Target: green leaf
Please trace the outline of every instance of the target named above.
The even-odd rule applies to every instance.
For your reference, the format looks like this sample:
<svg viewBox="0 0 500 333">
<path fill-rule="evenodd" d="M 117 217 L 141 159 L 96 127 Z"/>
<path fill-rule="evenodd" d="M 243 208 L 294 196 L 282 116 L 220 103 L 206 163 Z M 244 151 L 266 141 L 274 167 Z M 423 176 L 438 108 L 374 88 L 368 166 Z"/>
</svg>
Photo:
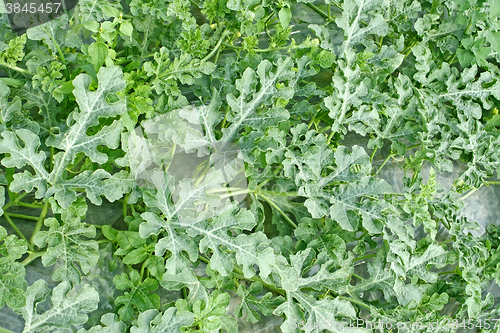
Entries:
<svg viewBox="0 0 500 333">
<path fill-rule="evenodd" d="M 488 110 L 492 108 L 491 97 L 500 98 L 500 84 L 497 80 L 498 75 L 493 75 L 489 72 L 485 72 L 476 77 L 478 70 L 477 65 L 473 65 L 472 67 L 464 70 L 458 79 L 458 73 L 454 72 L 451 80 L 447 81 L 447 91 L 437 95 L 440 100 L 450 102 L 456 107 L 458 112 L 462 113 L 466 116 L 478 119 L 482 116 L 482 108 Z M 480 103 L 474 102 L 474 100 L 480 101 Z M 483 87 L 489 85 L 488 89 Z"/>
<path fill-rule="evenodd" d="M 27 29 L 27 36 L 30 40 L 41 41 L 49 48 L 53 55 L 54 55 L 58 52 L 57 47 L 77 47 L 80 43 L 78 36 L 75 32 L 65 28 L 69 21 L 68 14 L 64 14 L 53 20 L 51 20 L 43 24 Z"/>
<path fill-rule="evenodd" d="M 32 84 L 28 81 L 18 92 L 18 96 L 25 101 L 22 108 L 28 110 L 34 107 L 38 108 L 38 113 L 42 115 L 44 120 L 40 125 L 40 136 L 45 136 L 49 133 L 51 129 L 59 124 L 57 117 L 61 112 L 62 110 L 56 107 L 57 102 L 51 93 L 45 92 L 39 88 L 37 89 L 33 88 Z"/>
<path fill-rule="evenodd" d="M 19 239 L 14 235 L 8 235 L 6 229 L 0 226 L 0 254 L 0 309 L 4 306 L 5 303 L 12 308 L 17 308 L 22 307 L 25 303 L 25 297 L 24 292 L 27 286 L 27 283 L 25 279 L 25 270 L 24 266 L 17 262 L 15 260 L 21 257 L 27 250 L 27 245 L 25 241 Z"/>
<path fill-rule="evenodd" d="M 125 35 L 131 37 L 133 32 L 133 26 L 131 22 L 129 21 L 124 21 L 120 26 L 120 32 L 121 32 Z"/>
<path fill-rule="evenodd" d="M 132 320 L 135 316 L 135 308 L 141 312 L 151 309 L 160 309 L 160 299 L 159 295 L 150 293 L 157 290 L 159 284 L 157 280 L 153 278 L 147 278 L 143 281 L 137 271 L 133 270 L 128 277 L 126 273 L 124 273 L 117 275 L 113 278 L 113 282 L 118 290 L 129 290 L 124 293 L 124 295 L 116 298 L 115 303 L 118 309 L 118 314 L 121 320 Z M 139 316 L 139 323 L 141 320 L 141 316 Z"/>
<path fill-rule="evenodd" d="M 9 187 L 11 191 L 16 192 L 24 190 L 30 193 L 35 186 L 37 188 L 36 197 L 39 198 L 43 197 L 45 193 L 49 176 L 43 164 L 46 158 L 45 151 L 37 152 L 40 145 L 40 140 L 38 136 L 32 132 L 26 129 L 19 129 L 14 132 L 8 131 L 4 131 L 0 134 L 4 137 L 0 142 L 0 153 L 9 153 L 10 157 L 4 157 L 0 162 L 7 167 L 12 167 L 21 168 L 28 164 L 34 169 L 35 175 L 26 170 L 22 175 L 18 173 L 14 175 L 14 180 Z M 19 140 L 24 143 L 22 147 Z"/>
<path fill-rule="evenodd" d="M 237 320 L 226 314 L 228 305 L 230 300 L 230 295 L 227 293 L 217 291 L 214 291 L 209 299 L 208 303 L 201 299 L 196 301 L 193 306 L 193 312 L 195 316 L 195 322 L 203 331 L 211 331 L 223 329 L 227 332 L 238 332 Z"/>
<path fill-rule="evenodd" d="M 257 309 L 266 316 L 272 315 L 273 310 L 281 304 L 285 299 L 281 296 L 275 297 L 270 291 L 261 297 L 257 297 L 257 294 L 261 292 L 263 287 L 262 283 L 258 282 L 252 282 L 248 289 L 241 285 L 238 286 L 237 293 L 241 298 L 241 302 L 235 310 L 236 317 L 243 317 L 243 310 L 246 314 L 246 320 L 252 323 L 256 323 L 261 319 L 261 315 L 253 308 Z"/>
<path fill-rule="evenodd" d="M 284 7 L 282 8 L 281 8 L 278 14 L 278 15 L 280 22 L 281 25 L 283 29 L 286 29 L 288 26 L 292 17 L 292 14 L 289 8 L 285 7 Z"/>
<path fill-rule="evenodd" d="M 0 81 L 0 117 L 1 115 L 0 123 L 4 124 L 8 123 L 11 119 L 21 111 L 21 101 L 18 96 L 14 97 L 13 101 L 9 102 L 8 99 L 11 91 L 9 87 L 2 81 Z"/>
<path fill-rule="evenodd" d="M 99 258 L 98 245 L 96 241 L 92 240 L 85 240 L 81 237 L 90 238 L 94 238 L 96 233 L 94 226 L 90 226 L 77 220 L 67 220 L 62 224 L 54 218 L 49 218 L 44 221 L 45 226 L 49 227 L 49 231 L 40 231 L 35 235 L 34 242 L 39 248 L 48 247 L 42 258 L 42 262 L 46 267 L 53 265 L 59 261 L 63 264 L 53 272 L 53 279 L 68 282 L 80 283 L 80 278 L 81 274 L 77 264 L 79 265 L 82 272 L 86 275 L 90 270 L 90 268 L 96 265 Z"/>
<path fill-rule="evenodd" d="M 171 252 L 172 255 L 166 260 L 166 269 L 172 274 L 178 274 L 188 266 L 190 260 L 193 262 L 197 260 L 198 250 L 197 245 L 193 242 L 191 238 L 182 231 L 178 231 L 174 226 L 166 223 L 155 214 L 148 212 L 142 214 L 142 216 L 146 222 L 140 226 L 141 237 L 146 238 L 152 233 L 147 232 L 148 226 L 158 225 L 164 230 L 162 239 L 161 237 L 155 247 L 155 254 L 158 256 L 163 256 L 167 250 Z M 184 252 L 188 254 L 187 259 L 183 254 Z M 151 232 L 156 234 L 158 233 L 153 231 Z"/>
<path fill-rule="evenodd" d="M 88 330 L 82 329 L 77 332 L 80 333 L 126 333 L 127 325 L 121 321 L 118 320 L 118 316 L 112 313 L 108 313 L 103 315 L 101 319 L 101 323 L 105 325 L 104 327 L 99 325 L 93 327 Z"/>
<path fill-rule="evenodd" d="M 350 48 L 354 49 L 357 44 L 361 43 L 368 46 L 374 42 L 365 37 L 374 34 L 381 36 L 385 36 L 389 31 L 389 27 L 383 15 L 384 6 L 380 0 L 352 0 L 345 3 L 342 8 L 342 15 L 336 18 L 335 22 L 340 28 L 344 30 L 344 42 L 341 49 L 341 54 Z M 368 25 L 364 27 L 361 27 L 361 21 L 370 18 Z M 376 12 L 380 10 L 380 14 Z"/>
<path fill-rule="evenodd" d="M 115 1 L 111 2 L 106 0 L 83 0 L 78 3 L 80 13 L 82 22 L 95 21 L 101 21 L 106 20 L 113 17 L 118 17 L 122 9 L 121 3 Z"/>
<path fill-rule="evenodd" d="M 88 128 L 99 124 L 98 119 L 105 118 L 114 117 L 124 112 L 126 108 L 126 103 L 122 100 L 113 103 L 109 103 L 106 98 L 111 94 L 117 93 L 125 87 L 125 83 L 122 71 L 118 66 L 101 68 L 98 74 L 99 88 L 95 91 L 90 91 L 89 86 L 93 80 L 87 74 L 79 74 L 73 81 L 75 88 L 73 93 L 79 106 L 79 112 L 74 114 L 73 118 L 75 121 L 66 133 L 51 136 L 47 141 L 47 144 L 64 151 L 55 155 L 55 167 L 51 177 L 56 181 L 62 172 L 61 168 L 72 162 L 77 153 L 84 152 L 94 162 L 104 164 L 108 158 L 106 154 L 102 153 L 97 150 L 97 145 L 105 145 L 113 149 L 117 148 L 119 143 L 119 135 L 123 126 L 115 120 L 110 126 L 105 126 L 93 136 L 89 136 L 85 133 Z"/>
<path fill-rule="evenodd" d="M 52 295 L 51 299 L 52 307 L 40 313 L 41 307 L 38 305 L 44 301 L 50 292 L 46 282 L 42 280 L 38 280 L 26 290 L 26 305 L 16 311 L 24 317 L 25 322 L 24 333 L 29 333 L 49 331 L 54 331 L 60 329 L 66 329 L 72 325 L 81 325 L 87 322 L 88 318 L 87 313 L 97 309 L 99 301 L 99 295 L 95 289 L 88 286 L 84 286 L 77 291 L 71 288 L 69 282 L 63 281 L 52 290 Z"/>
<path fill-rule="evenodd" d="M 105 43 L 101 42 L 93 42 L 88 48 L 88 52 L 91 58 L 92 58 L 92 62 L 94 66 L 95 71 L 98 72 L 108 56 L 108 48 Z"/>
<path fill-rule="evenodd" d="M 196 301 L 200 299 L 206 302 L 210 301 L 208 293 L 206 289 L 195 274 L 192 268 L 187 268 L 181 272 L 175 274 L 169 273 L 173 270 L 170 269 L 163 275 L 161 283 L 162 287 L 168 290 L 179 290 L 183 287 L 187 287 L 189 289 L 189 293 L 186 300 L 192 304 Z"/>
<path fill-rule="evenodd" d="M 426 251 L 420 255 L 416 254 L 410 256 L 405 254 L 400 255 L 396 260 L 391 263 L 391 268 L 396 272 L 398 276 L 402 276 L 403 278 L 415 276 L 428 283 L 434 283 L 438 278 L 437 273 L 428 271 L 429 265 L 434 265 L 439 268 L 445 266 L 447 261 L 446 251 L 440 246 L 432 244 L 426 249 Z"/>
<path fill-rule="evenodd" d="M 131 178 L 127 171 L 123 170 L 113 175 L 102 169 L 98 169 L 92 173 L 90 170 L 86 170 L 73 178 L 69 180 L 63 180 L 49 189 L 47 195 L 55 194 L 54 197 L 60 206 L 67 209 L 77 198 L 77 189 L 83 189 L 87 195 L 87 197 L 94 205 L 101 205 L 102 201 L 101 196 L 103 195 L 111 202 L 118 200 L 123 196 L 123 193 L 127 193 L 134 184 L 134 179 Z"/>
<path fill-rule="evenodd" d="M 203 74 L 208 75 L 212 73 L 215 69 L 215 65 L 213 63 L 206 61 L 201 61 L 197 59 L 193 59 L 191 55 L 184 53 L 177 57 L 172 62 L 168 56 L 169 54 L 168 48 L 162 47 L 159 52 L 155 52 L 154 56 L 155 62 L 144 62 L 144 69 L 149 77 L 155 77 L 151 83 L 157 94 L 167 91 L 179 96 L 180 92 L 176 81 L 179 81 L 183 84 L 192 85 L 195 78 L 200 78 Z"/>
<path fill-rule="evenodd" d="M 294 71 L 292 71 L 293 61 L 289 58 L 284 59 L 279 59 L 277 63 L 276 70 L 272 71 L 273 66 L 270 61 L 264 60 L 259 64 L 256 72 L 252 68 L 247 68 L 244 72 L 241 78 L 236 80 L 236 88 L 239 92 L 238 98 L 231 94 L 227 95 L 227 103 L 231 108 L 232 112 L 227 115 L 227 120 L 232 124 L 227 128 L 223 129 L 223 134 L 222 141 L 225 142 L 231 141 L 242 127 L 246 125 L 258 129 L 275 125 L 280 121 L 288 119 L 289 115 L 288 111 L 280 107 L 276 107 L 263 114 L 256 113 L 262 104 L 269 104 L 270 97 L 277 98 L 282 98 L 288 100 L 293 97 L 294 87 L 285 87 L 278 90 L 275 85 L 281 81 L 288 80 L 294 78 Z M 257 92 L 257 84 L 260 83 L 260 88 Z M 257 73 L 259 80 L 257 80 L 256 73 Z"/>
<path fill-rule="evenodd" d="M 221 245 L 235 253 L 235 261 L 242 266 L 245 277 L 250 278 L 256 274 L 254 265 L 258 266 L 260 270 L 259 275 L 264 278 L 270 274 L 274 263 L 274 252 L 269 246 L 269 241 L 263 232 L 255 232 L 248 235 L 242 233 L 235 237 L 231 237 L 227 234 L 230 229 L 237 230 L 250 230 L 254 227 L 256 223 L 252 214 L 248 211 L 243 209 L 239 210 L 235 205 L 228 205 L 224 210 L 219 213 L 217 217 L 210 223 L 204 221 L 190 226 L 187 231 L 190 236 L 200 235 L 203 236 L 200 242 L 199 247 L 201 253 L 206 253 L 209 248 L 213 251 L 211 259 L 211 268 L 216 270 L 224 276 L 229 275 L 233 269 L 233 264 L 234 260 L 231 255 L 222 251 Z"/>
<path fill-rule="evenodd" d="M 500 14 L 500 5 L 497 1 L 493 0 L 489 0 L 488 2 L 490 7 L 489 12 L 490 17 L 493 19 L 497 18 Z"/>
<path fill-rule="evenodd" d="M 275 315 L 285 315 L 286 319 L 281 326 L 281 330 L 285 333 L 298 332 L 301 330 L 308 333 L 319 333 L 326 329 L 331 332 L 367 333 L 368 330 L 361 328 L 341 328 L 340 323 L 336 320 L 335 316 L 344 316 L 355 317 L 356 313 L 351 303 L 337 298 L 333 299 L 325 298 L 318 301 L 312 296 L 302 293 L 290 293 L 286 302 L 282 303 L 274 312 Z M 292 297 L 300 304 L 300 308 L 297 303 L 293 302 Z"/>
<path fill-rule="evenodd" d="M 282 256 L 277 257 L 277 263 L 274 270 L 280 277 L 280 287 L 288 292 L 300 292 L 301 288 L 311 287 L 320 291 L 335 290 L 349 282 L 349 275 L 346 269 L 337 269 L 334 273 L 330 273 L 329 270 L 334 262 L 331 260 L 323 264 L 317 273 L 307 278 L 302 277 L 305 269 L 314 256 L 314 251 L 310 248 L 290 256 L 290 263 Z"/>
<path fill-rule="evenodd" d="M 107 162 L 108 156 L 98 150 L 98 146 L 104 145 L 113 149 L 118 147 L 123 124 L 115 120 L 110 126 L 105 126 L 94 135 L 87 135 L 87 130 L 91 127 L 99 124 L 99 118 L 114 117 L 124 112 L 126 107 L 126 102 L 122 100 L 112 103 L 107 102 L 109 95 L 117 93 L 125 87 L 122 71 L 119 67 L 107 67 L 101 69 L 98 74 L 99 88 L 95 91 L 89 91 L 89 86 L 92 81 L 89 75 L 83 74 L 78 75 L 73 82 L 75 89 L 73 93 L 79 106 L 79 112 L 73 112 L 74 124 L 65 132 L 50 136 L 45 144 L 63 150 L 54 156 L 54 167 L 50 175 L 50 182 L 53 186 L 50 193 L 56 193 L 56 200 L 65 208 L 76 199 L 74 192 L 76 188 L 84 187 L 91 201 L 97 205 L 101 203 L 100 195 L 105 194 L 111 202 L 119 198 L 123 195 L 115 191 L 117 186 L 125 190 L 130 186 L 132 180 L 127 180 L 127 172 L 121 172 L 112 176 L 102 169 L 96 170 L 93 174 L 89 171 L 85 171 L 71 180 L 66 180 L 62 178 L 66 166 L 73 161 L 78 153 L 83 152 L 94 162 L 101 164 Z M 109 178 L 102 183 L 101 178 Z"/>
<path fill-rule="evenodd" d="M 181 327 L 188 327 L 192 325 L 194 321 L 194 315 L 189 312 L 178 313 L 177 309 L 172 307 L 172 308 L 167 309 L 163 315 L 156 310 L 149 310 L 144 312 L 139 315 L 138 323 L 131 328 L 130 333 L 181 333 Z"/>
</svg>

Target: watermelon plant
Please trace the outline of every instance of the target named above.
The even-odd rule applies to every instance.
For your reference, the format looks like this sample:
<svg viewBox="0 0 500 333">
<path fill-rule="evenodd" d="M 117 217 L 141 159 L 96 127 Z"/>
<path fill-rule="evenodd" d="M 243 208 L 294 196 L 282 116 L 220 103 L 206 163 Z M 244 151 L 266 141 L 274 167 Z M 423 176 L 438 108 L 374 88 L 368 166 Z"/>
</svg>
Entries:
<svg viewBox="0 0 500 333">
<path fill-rule="evenodd" d="M 498 332 L 499 301 L 492 288 L 500 284 L 500 227 L 494 224 L 486 226 L 464 216 L 465 199 L 497 184 L 500 171 L 500 2 L 496 0 L 273 0 L 82 0 L 71 11 L 23 31 L 13 30 L 8 15 L 14 6 L 0 5 L 0 316 L 16 320 L 0 320 L 0 332 L 107 332 L 112 333 L 239 332 L 267 325 L 268 332 L 447 332 L 454 331 Z M 454 175 L 448 187 L 441 183 L 443 175 Z"/>
</svg>

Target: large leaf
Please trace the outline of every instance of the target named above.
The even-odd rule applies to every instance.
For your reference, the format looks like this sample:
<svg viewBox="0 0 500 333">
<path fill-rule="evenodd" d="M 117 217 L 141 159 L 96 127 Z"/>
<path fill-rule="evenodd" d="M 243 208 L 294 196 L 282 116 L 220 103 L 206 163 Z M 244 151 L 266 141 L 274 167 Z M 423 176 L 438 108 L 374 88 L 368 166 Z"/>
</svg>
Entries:
<svg viewBox="0 0 500 333">
<path fill-rule="evenodd" d="M 367 46 L 374 42 L 365 37 L 374 34 L 380 36 L 384 36 L 389 32 L 389 27 L 383 15 L 383 2 L 379 0 L 349 0 L 344 2 L 342 9 L 342 15 L 335 19 L 336 24 L 342 29 L 344 30 L 345 39 L 343 44 L 341 53 L 347 49 L 354 48 L 359 42 Z M 367 26 L 361 28 L 361 23 L 368 21 Z"/>
<path fill-rule="evenodd" d="M 71 290 L 70 283 L 66 281 L 62 282 L 53 289 L 51 299 L 52 307 L 41 314 L 38 305 L 44 301 L 50 292 L 46 282 L 42 280 L 38 280 L 26 290 L 26 305 L 16 311 L 24 317 L 25 325 L 23 333 L 48 332 L 72 332 L 71 325 L 80 325 L 85 323 L 88 319 L 87 313 L 97 309 L 99 301 L 99 295 L 94 288 L 87 286 L 83 286 L 79 291 Z"/>
<path fill-rule="evenodd" d="M 39 41 L 43 41 L 52 52 L 52 54 L 57 54 L 57 47 L 75 47 L 79 46 L 79 39 L 77 34 L 73 31 L 65 28 L 69 21 L 68 14 L 64 14 L 57 18 L 58 19 L 51 20 L 45 23 L 28 29 L 27 32 L 27 37 L 32 40 Z"/>
<path fill-rule="evenodd" d="M 120 99 L 116 102 L 110 103 L 107 99 L 109 95 L 114 94 L 122 90 L 125 86 L 122 70 L 119 67 L 114 66 L 110 67 L 104 67 L 97 73 L 99 88 L 95 91 L 90 91 L 89 86 L 92 81 L 91 77 L 86 74 L 80 74 L 73 81 L 74 88 L 73 93 L 79 106 L 79 112 L 73 114 L 74 124 L 64 133 L 52 136 L 47 140 L 47 144 L 64 151 L 55 155 L 55 166 L 51 178 L 55 181 L 60 177 L 62 170 L 68 163 L 72 162 L 77 153 L 83 152 L 93 161 L 101 164 L 106 162 L 108 158 L 106 154 L 102 153 L 97 150 L 97 145 L 105 145 L 114 149 L 118 147 L 122 126 L 119 122 L 115 121 L 110 126 L 106 126 L 92 136 L 87 136 L 87 130 L 91 127 L 99 124 L 99 118 L 105 118 L 114 117 L 123 113 L 126 109 L 126 102 Z"/>
<path fill-rule="evenodd" d="M 351 328 L 345 325 L 346 323 L 336 319 L 335 316 L 341 317 L 342 316 L 354 317 L 356 313 L 351 303 L 337 298 L 333 299 L 325 298 L 321 300 L 317 300 L 313 297 L 304 293 L 291 293 L 286 297 L 289 298 L 274 311 L 274 315 L 285 315 L 286 319 L 281 326 L 282 333 L 297 333 L 302 331 L 309 333 L 320 333 L 325 329 L 331 332 L 367 333 L 368 330 L 361 328 Z M 295 299 L 298 303 L 294 302 Z"/>
<path fill-rule="evenodd" d="M 219 272 L 224 276 L 228 275 L 233 269 L 233 264 L 234 260 L 231 255 L 223 251 L 222 248 L 226 248 L 235 253 L 235 258 L 237 263 L 243 266 L 243 272 L 246 278 L 253 277 L 256 273 L 253 265 L 258 265 L 260 270 L 259 275 L 264 278 L 270 274 L 274 263 L 274 252 L 269 245 L 269 241 L 263 232 L 255 232 L 251 234 L 240 234 L 235 237 L 229 236 L 229 231 L 241 232 L 243 230 L 252 230 L 256 223 L 254 218 L 251 212 L 243 209 L 239 210 L 235 205 L 229 205 L 211 222 L 204 221 L 193 225 L 188 228 L 188 234 L 192 236 L 199 235 L 203 236 L 200 242 L 199 248 L 201 253 L 205 253 L 210 248 L 213 252 L 211 259 L 211 267 Z"/>
<path fill-rule="evenodd" d="M 35 186 L 37 189 L 36 196 L 39 198 L 43 197 L 46 191 L 47 182 L 49 175 L 43 164 L 46 158 L 46 152 L 37 152 L 40 145 L 40 141 L 38 136 L 32 132 L 26 129 L 19 129 L 14 132 L 8 131 L 1 132 L 3 138 L 0 142 L 0 153 L 7 153 L 11 155 L 2 159 L 2 164 L 7 167 L 12 167 L 21 168 L 27 165 L 31 166 L 35 172 L 33 175 L 29 170 L 19 175 L 19 173 L 14 175 L 14 180 L 10 186 L 10 190 L 16 192 L 23 190 L 31 192 Z M 21 139 L 23 145 L 19 144 Z"/>
<path fill-rule="evenodd" d="M 54 271 L 53 280 L 59 280 L 79 283 L 81 274 L 78 265 L 83 273 L 86 274 L 90 271 L 90 268 L 96 265 L 99 258 L 98 245 L 96 241 L 92 240 L 86 240 L 81 237 L 90 238 L 94 238 L 96 233 L 95 227 L 76 221 L 67 220 L 61 224 L 56 218 L 49 218 L 44 221 L 45 226 L 49 227 L 49 231 L 40 231 L 35 235 L 34 242 L 40 248 L 47 246 L 47 250 L 42 257 L 42 263 L 46 266 L 50 266 L 61 260 L 62 265 Z"/>
<path fill-rule="evenodd" d="M 289 115 L 288 111 L 280 107 L 275 107 L 270 110 L 265 110 L 259 113 L 260 106 L 270 104 L 271 97 L 278 98 L 282 98 L 287 100 L 292 98 L 294 93 L 294 87 L 290 86 L 277 89 L 276 84 L 282 81 L 292 79 L 296 73 L 292 70 L 293 62 L 289 57 L 285 59 L 279 59 L 276 68 L 273 73 L 273 66 L 270 61 L 264 60 L 259 64 L 256 72 L 250 68 L 246 69 L 241 78 L 236 80 L 236 88 L 239 92 L 238 98 L 232 94 L 227 95 L 227 101 L 232 111 L 226 118 L 232 123 L 227 129 L 223 129 L 223 135 L 222 139 L 224 142 L 231 141 L 242 127 L 246 125 L 250 126 L 256 129 L 272 126 L 280 121 L 288 119 Z M 261 85 L 257 91 L 257 84 Z M 257 73 L 259 80 L 256 76 Z"/>
</svg>

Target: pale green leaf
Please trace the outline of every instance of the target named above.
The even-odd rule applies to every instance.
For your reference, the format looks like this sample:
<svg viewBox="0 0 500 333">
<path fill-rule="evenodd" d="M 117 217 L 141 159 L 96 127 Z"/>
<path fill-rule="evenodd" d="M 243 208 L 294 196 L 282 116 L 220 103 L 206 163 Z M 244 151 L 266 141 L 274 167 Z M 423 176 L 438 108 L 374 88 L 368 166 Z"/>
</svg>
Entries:
<svg viewBox="0 0 500 333">
<path fill-rule="evenodd" d="M 50 218 L 45 220 L 44 224 L 49 227 L 49 231 L 41 231 L 37 233 L 34 239 L 34 243 L 40 248 L 47 246 L 47 250 L 42 257 L 42 263 L 46 266 L 50 266 L 59 261 L 63 264 L 53 272 L 53 280 L 59 280 L 79 283 L 81 272 L 87 274 L 90 270 L 90 268 L 96 265 L 99 258 L 98 245 L 96 241 L 92 240 L 86 240 L 82 237 L 93 239 L 96 233 L 94 226 L 90 226 L 85 223 L 80 223 L 78 220 L 74 221 L 68 220 L 61 224 L 54 218 Z M 77 268 L 80 267 L 81 271 Z"/>
<path fill-rule="evenodd" d="M 88 319 L 87 313 L 97 309 L 99 301 L 99 295 L 95 289 L 88 286 L 84 286 L 77 291 L 71 289 L 69 282 L 63 281 L 52 290 L 52 295 L 51 299 L 52 307 L 40 313 L 39 304 L 44 301 L 50 292 L 46 282 L 42 280 L 38 280 L 26 290 L 26 305 L 16 311 L 24 316 L 25 322 L 23 333 L 46 332 L 54 331 L 63 332 L 69 332 L 70 325 L 80 325 L 85 323 Z"/>
<path fill-rule="evenodd" d="M 142 313 L 139 316 L 137 324 L 132 327 L 130 331 L 132 333 L 181 333 L 181 327 L 188 327 L 192 325 L 194 321 L 194 315 L 189 312 L 178 313 L 177 309 L 172 307 L 167 310 L 163 315 L 156 310 L 149 310 Z M 156 324 L 152 324 L 153 321 Z"/>
</svg>

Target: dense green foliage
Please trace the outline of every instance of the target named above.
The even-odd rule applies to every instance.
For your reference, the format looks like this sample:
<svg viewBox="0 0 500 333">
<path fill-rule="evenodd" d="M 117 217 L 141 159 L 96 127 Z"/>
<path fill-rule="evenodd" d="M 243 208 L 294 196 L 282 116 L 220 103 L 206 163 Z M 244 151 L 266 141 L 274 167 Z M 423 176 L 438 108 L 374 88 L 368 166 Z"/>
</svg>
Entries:
<svg viewBox="0 0 500 333">
<path fill-rule="evenodd" d="M 500 332 L 500 328 L 483 324 L 498 317 L 499 309 L 487 287 L 500 282 L 500 227 L 491 225 L 481 231 L 478 224 L 461 216 L 464 198 L 483 186 L 494 184 L 500 169 L 500 32 L 500 2 L 496 0 L 352 0 L 339 1 L 281 0 L 276 1 L 242 0 L 81 0 L 71 13 L 17 35 L 11 31 L 6 14 L 0 16 L 0 208 L 0 307 L 9 307 L 25 319 L 25 332 L 107 332 L 112 333 L 238 332 L 238 319 L 256 323 L 268 316 L 283 317 L 282 332 L 322 332 L 319 323 L 361 319 L 386 322 L 440 322 L 468 328 L 471 322 L 482 332 Z M 178 180 L 169 167 L 176 148 L 199 155 L 223 156 L 234 147 L 243 162 L 231 170 L 243 169 L 248 186 L 232 185 L 221 168 L 200 165 L 195 176 Z M 164 148 L 162 158 L 169 162 L 151 174 L 154 186 L 139 182 L 135 161 L 140 128 Z M 88 278 L 97 265 L 114 279 L 108 289 L 115 291 L 110 307 L 98 307 L 100 296 Z M 120 216 L 94 225 L 85 219 L 90 209 L 98 212 L 105 202 L 120 202 Z M 28 286 L 25 269 L 37 259 L 51 271 L 54 289 L 41 279 Z M 379 176 L 389 161 L 399 160 L 403 176 L 400 192 Z M 439 184 L 436 175 L 452 171 L 460 159 L 467 166 L 448 190 Z M 343 140 L 354 135 L 365 138 L 363 145 L 346 146 Z M 437 329 L 415 328 L 398 332 L 450 332 L 444 325 Z M 361 327 L 329 330 L 335 332 L 369 332 Z M 236 311 L 226 312 L 231 296 L 237 298 Z M 17 227 L 23 221 L 33 224 L 29 234 Z M 29 213 L 19 214 L 19 208 L 30 208 Z"/>
</svg>

